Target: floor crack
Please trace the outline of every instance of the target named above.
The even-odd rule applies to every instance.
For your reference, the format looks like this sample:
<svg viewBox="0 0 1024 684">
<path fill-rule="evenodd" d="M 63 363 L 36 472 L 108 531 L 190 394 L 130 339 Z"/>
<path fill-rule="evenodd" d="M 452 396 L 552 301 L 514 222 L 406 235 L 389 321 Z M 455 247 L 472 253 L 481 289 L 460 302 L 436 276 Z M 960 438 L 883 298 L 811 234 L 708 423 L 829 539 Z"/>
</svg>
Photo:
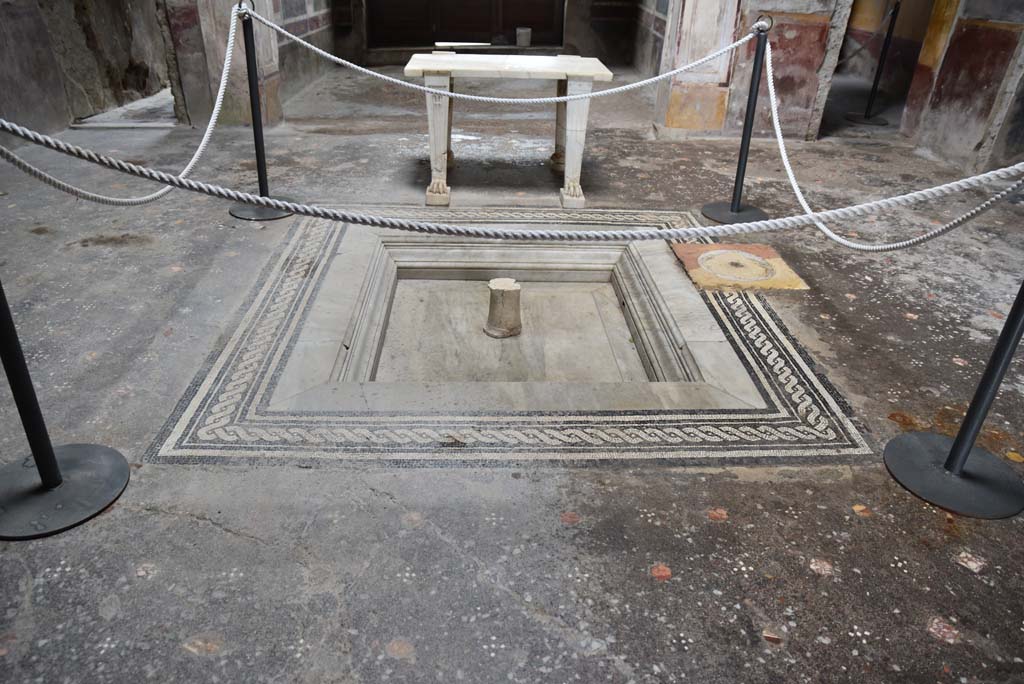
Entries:
<svg viewBox="0 0 1024 684">
<path fill-rule="evenodd" d="M 193 512 L 162 508 L 153 504 L 138 506 L 119 504 L 118 507 L 132 512 L 153 513 L 175 517 L 184 518 L 208 524 L 227 534 L 256 542 L 265 546 L 271 546 L 269 542 L 255 535 L 232 528 L 205 515 Z"/>
</svg>

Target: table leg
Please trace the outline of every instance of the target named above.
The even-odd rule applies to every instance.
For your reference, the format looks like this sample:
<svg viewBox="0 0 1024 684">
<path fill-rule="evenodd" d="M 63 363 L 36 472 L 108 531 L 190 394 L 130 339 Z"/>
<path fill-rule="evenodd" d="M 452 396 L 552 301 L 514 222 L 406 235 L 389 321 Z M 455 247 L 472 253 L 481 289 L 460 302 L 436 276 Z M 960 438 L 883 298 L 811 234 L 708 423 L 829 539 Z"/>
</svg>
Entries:
<svg viewBox="0 0 1024 684">
<path fill-rule="evenodd" d="M 550 156 L 551 167 L 555 172 L 563 173 L 565 169 L 566 109 L 566 103 L 556 103 L 556 123 L 554 153 Z M 557 80 L 556 96 L 560 97 L 565 96 L 567 89 L 567 80 Z"/>
<path fill-rule="evenodd" d="M 455 158 L 452 150 L 451 141 L 453 120 L 454 104 L 455 100 L 449 97 L 448 102 L 448 111 L 447 134 L 446 143 L 447 141 L 447 168 L 452 169 L 455 165 Z M 451 79 L 449 89 L 454 93 L 454 79 Z"/>
<path fill-rule="evenodd" d="M 563 208 L 584 208 L 585 199 L 580 183 L 580 179 L 589 108 L 589 98 L 568 101 L 566 105 L 565 156 L 565 166 L 564 185 L 560 192 Z M 568 79 L 566 95 L 572 95 L 588 93 L 592 90 L 592 81 L 588 79 Z"/>
<path fill-rule="evenodd" d="M 450 202 L 450 189 L 447 183 L 447 163 L 449 143 L 450 119 L 450 98 L 438 95 L 426 94 L 428 120 L 431 181 L 426 191 L 426 205 L 431 206 L 448 206 Z M 448 74 L 427 74 L 424 78 L 425 85 L 430 88 L 446 90 L 450 89 L 451 79 Z"/>
</svg>

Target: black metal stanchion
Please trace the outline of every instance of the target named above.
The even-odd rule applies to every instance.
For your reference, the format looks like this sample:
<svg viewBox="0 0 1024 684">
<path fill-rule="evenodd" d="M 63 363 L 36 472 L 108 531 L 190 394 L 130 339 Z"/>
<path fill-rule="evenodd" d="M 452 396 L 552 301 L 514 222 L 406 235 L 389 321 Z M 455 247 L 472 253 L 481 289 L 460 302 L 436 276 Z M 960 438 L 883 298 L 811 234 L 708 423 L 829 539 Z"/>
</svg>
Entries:
<svg viewBox="0 0 1024 684">
<path fill-rule="evenodd" d="M 129 481 L 129 465 L 120 453 L 108 447 L 89 444 L 73 444 L 53 447 L 40 409 L 4 292 L 0 282 L 0 355 L 31 450 L 30 456 L 0 468 L 0 540 L 32 539 L 56 534 L 88 520 L 98 514 L 120 496 Z"/>
<path fill-rule="evenodd" d="M 249 93 L 259 188 L 260 197 L 270 197 L 265 153 L 256 51 L 252 17 L 244 13 L 241 20 L 243 32 Z M 266 221 L 279 219 L 291 216 L 291 212 L 272 208 L 246 204 L 236 204 L 228 212 L 237 219 L 259 221 Z"/>
<path fill-rule="evenodd" d="M 892 12 L 875 72 L 872 86 L 864 113 L 846 113 L 845 118 L 852 122 L 865 125 L 884 126 L 889 124 L 887 120 L 872 114 L 887 56 L 900 8 L 900 0 L 896 0 Z"/>
<path fill-rule="evenodd" d="M 706 204 L 701 209 L 703 216 L 719 223 L 726 224 L 763 220 L 769 217 L 764 211 L 754 206 L 742 204 L 742 192 L 757 105 L 757 101 L 767 41 L 767 29 L 757 28 L 756 45 L 741 141 L 741 145 L 731 202 L 719 201 Z"/>
<path fill-rule="evenodd" d="M 1024 510 L 1024 482 L 1009 465 L 990 452 L 974 444 L 1024 332 L 1024 284 L 1022 284 L 955 440 L 935 433 L 907 433 L 894 438 L 884 448 L 884 461 L 891 475 L 908 490 L 928 502 L 952 512 L 971 517 L 994 519 L 1014 516 Z"/>
</svg>

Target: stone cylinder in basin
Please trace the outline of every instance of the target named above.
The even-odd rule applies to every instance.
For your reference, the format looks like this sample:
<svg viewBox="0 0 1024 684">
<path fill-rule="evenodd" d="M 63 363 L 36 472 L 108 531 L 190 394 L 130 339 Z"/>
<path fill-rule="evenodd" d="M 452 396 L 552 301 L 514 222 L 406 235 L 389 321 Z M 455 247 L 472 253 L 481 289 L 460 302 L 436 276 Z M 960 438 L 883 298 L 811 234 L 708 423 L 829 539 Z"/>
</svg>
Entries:
<svg viewBox="0 0 1024 684">
<path fill-rule="evenodd" d="M 495 338 L 503 338 L 519 335 L 522 328 L 520 302 L 521 287 L 513 278 L 496 278 L 489 281 L 488 285 L 490 294 L 488 318 L 483 331 L 488 335 Z"/>
</svg>

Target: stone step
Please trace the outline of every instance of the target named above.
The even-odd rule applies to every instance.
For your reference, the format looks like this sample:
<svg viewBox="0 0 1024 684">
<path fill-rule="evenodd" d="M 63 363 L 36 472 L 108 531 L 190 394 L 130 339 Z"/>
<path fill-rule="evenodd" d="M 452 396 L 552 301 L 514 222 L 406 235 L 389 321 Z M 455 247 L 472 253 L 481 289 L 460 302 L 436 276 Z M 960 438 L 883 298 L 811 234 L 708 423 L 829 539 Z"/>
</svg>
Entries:
<svg viewBox="0 0 1024 684">
<path fill-rule="evenodd" d="M 455 382 L 418 383 L 402 382 L 342 383 L 324 384 L 273 404 L 272 411 L 353 412 L 444 412 L 449 415 L 453 412 L 538 411 L 585 411 L 747 409 L 754 408 L 748 403 L 708 383 L 696 382 L 567 383 L 561 382 Z"/>
</svg>

